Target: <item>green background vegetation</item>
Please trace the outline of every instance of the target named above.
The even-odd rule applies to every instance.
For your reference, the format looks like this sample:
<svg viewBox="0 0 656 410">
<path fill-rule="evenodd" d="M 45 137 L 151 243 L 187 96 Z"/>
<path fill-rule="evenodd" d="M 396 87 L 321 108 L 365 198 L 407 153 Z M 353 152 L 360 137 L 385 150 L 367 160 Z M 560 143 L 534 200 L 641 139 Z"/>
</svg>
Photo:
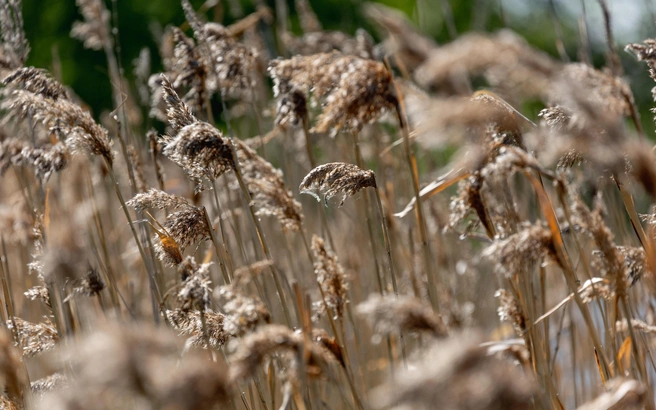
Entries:
<svg viewBox="0 0 656 410">
<path fill-rule="evenodd" d="M 494 31 L 506 26 L 521 34 L 531 44 L 559 59 L 555 23 L 561 28 L 568 57 L 575 62 L 580 51 L 579 19 L 582 15 L 572 11 L 572 4 L 580 2 L 566 0 L 525 2 L 523 12 L 517 12 L 517 6 L 522 4 L 521 0 L 380 0 L 378 2 L 402 11 L 424 32 L 436 39 L 441 44 L 450 41 L 451 36 L 443 18 L 444 3 L 448 1 L 452 11 L 454 24 L 458 34 L 470 31 Z M 81 19 L 74 0 L 40 1 L 27 0 L 23 5 L 26 33 L 32 49 L 27 65 L 49 68 L 64 83 L 70 86 L 97 114 L 111 108 L 111 88 L 103 52 L 85 49 L 81 42 L 69 36 L 73 22 Z M 153 73 L 162 69 L 154 34 L 170 24 L 181 25 L 185 20 L 178 0 L 116 0 L 121 51 L 120 55 L 127 78 L 132 79 L 133 61 L 144 46 L 151 50 Z M 622 59 L 623 65 L 641 111 L 643 125 L 650 136 L 654 134 L 654 126 L 649 108 L 653 105 L 650 92 L 653 82 L 648 76 L 646 66 L 622 51 L 626 41 L 638 42 L 656 32 L 656 24 L 652 21 L 653 10 L 649 9 L 649 2 L 632 0 L 645 9 L 641 16 L 626 16 L 628 0 L 609 2 L 614 21 L 629 17 L 636 22 L 628 36 L 616 39 L 616 47 Z M 362 12 L 362 0 L 310 0 L 311 4 L 325 29 L 343 31 L 352 35 L 358 27 L 365 28 L 378 40 L 377 33 Z M 603 29 L 597 0 L 581 0 L 579 6 L 584 5 L 591 39 L 592 59 L 596 67 L 604 66 L 606 48 L 602 41 Z M 231 15 L 227 0 L 208 12 L 207 18 L 229 24 L 237 19 Z M 300 32 L 292 0 L 288 1 L 292 30 Z M 251 0 L 240 0 L 245 15 L 256 8 Z M 528 106 L 522 108 L 529 115 L 534 115 L 541 106 Z M 192 4 L 199 9 L 204 0 L 191 0 Z M 275 9 L 274 0 L 268 0 L 269 7 Z M 108 0 L 107 5 L 111 8 L 113 3 Z"/>
</svg>

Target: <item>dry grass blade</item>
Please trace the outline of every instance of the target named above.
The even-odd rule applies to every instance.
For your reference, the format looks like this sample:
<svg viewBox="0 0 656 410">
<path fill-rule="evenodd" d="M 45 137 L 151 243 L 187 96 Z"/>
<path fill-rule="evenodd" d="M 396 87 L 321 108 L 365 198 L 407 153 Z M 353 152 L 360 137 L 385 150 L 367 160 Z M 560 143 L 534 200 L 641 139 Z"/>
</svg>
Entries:
<svg viewBox="0 0 656 410">
<path fill-rule="evenodd" d="M 611 292 L 608 286 L 608 282 L 602 278 L 594 277 L 593 278 L 585 281 L 577 291 L 581 296 L 584 302 L 590 302 L 595 297 L 602 297 L 607 299 L 611 297 Z M 534 321 L 533 325 L 536 325 L 552 315 L 574 298 L 574 294 L 570 293 L 568 296 L 551 309 Z"/>
<path fill-rule="evenodd" d="M 456 170 L 452 170 L 427 185 L 419 191 L 419 196 L 421 200 L 432 196 L 443 191 L 454 184 L 470 176 L 471 174 L 460 169 Z M 414 209 L 416 202 L 416 198 L 413 197 L 402 211 L 394 214 L 394 216 L 401 218 L 405 217 L 408 214 Z"/>
</svg>

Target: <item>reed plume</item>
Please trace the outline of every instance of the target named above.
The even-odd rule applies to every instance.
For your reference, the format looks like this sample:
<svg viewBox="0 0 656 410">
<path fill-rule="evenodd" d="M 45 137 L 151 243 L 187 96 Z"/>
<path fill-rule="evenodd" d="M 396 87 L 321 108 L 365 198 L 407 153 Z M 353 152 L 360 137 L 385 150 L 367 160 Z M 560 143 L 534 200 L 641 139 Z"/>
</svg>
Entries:
<svg viewBox="0 0 656 410">
<path fill-rule="evenodd" d="M 68 378 L 62 373 L 57 372 L 50 375 L 32 382 L 31 383 L 31 390 L 33 394 L 40 396 L 52 391 L 59 390 L 63 388 L 68 386 Z"/>
<path fill-rule="evenodd" d="M 83 295 L 88 297 L 97 296 L 106 288 L 106 284 L 96 269 L 90 266 L 85 276 L 77 279 L 73 281 L 73 288 L 71 294 L 64 299 L 64 303 L 71 298 L 76 295 Z"/>
<path fill-rule="evenodd" d="M 527 225 L 520 228 L 519 232 L 511 235 L 504 239 L 497 240 L 484 251 L 483 255 L 489 258 L 496 263 L 495 268 L 497 272 L 509 278 L 519 274 L 527 266 L 534 265 L 546 257 L 552 260 L 557 260 L 551 232 L 546 228 L 538 223 L 534 225 Z"/>
<path fill-rule="evenodd" d="M 0 67 L 5 70 L 14 70 L 24 66 L 30 51 L 30 47 L 25 34 L 22 13 L 22 0 L 2 0 L 0 3 L 0 25 L 2 28 L 0 36 Z"/>
<path fill-rule="evenodd" d="M 537 390 L 534 381 L 520 369 L 511 364 L 487 355 L 484 348 L 479 347 L 475 336 L 458 335 L 436 343 L 423 355 L 417 359 L 414 365 L 396 375 L 393 380 L 376 389 L 374 395 L 378 408 L 408 409 L 434 409 L 436 403 L 440 403 L 440 408 L 497 410 L 504 409 L 522 409 L 532 405 Z"/>
<path fill-rule="evenodd" d="M 369 187 L 377 188 L 374 171 L 368 170 L 364 171 L 355 165 L 345 163 L 335 162 L 321 165 L 313 169 L 304 178 L 299 187 L 300 192 L 312 195 L 320 202 L 320 196 L 314 192 L 317 191 L 324 194 L 324 201 L 326 205 L 330 199 L 340 194 L 343 194 L 339 206 L 349 197 L 355 194 L 362 189 Z"/>
<path fill-rule="evenodd" d="M 341 129 L 358 131 L 365 125 L 374 121 L 385 112 L 393 110 L 396 106 L 396 98 L 391 90 L 391 77 L 382 63 L 336 53 L 294 57 L 288 60 L 274 60 L 270 63 L 268 71 L 274 82 L 274 95 L 283 97 L 290 92 L 303 92 L 307 96 L 311 89 L 313 101 L 317 102 L 322 98 L 326 103 L 316 124 L 311 132 L 326 132 L 330 129 L 333 134 Z M 298 113 L 298 109 L 290 112 Z"/>
<path fill-rule="evenodd" d="M 334 360 L 332 355 L 323 347 L 315 343 L 305 344 L 302 335 L 280 325 L 267 325 L 256 332 L 248 335 L 243 338 L 237 349 L 230 358 L 232 365 L 230 371 L 232 380 L 243 380 L 254 376 L 266 358 L 278 353 L 291 353 L 285 357 L 291 374 L 287 375 L 293 380 L 297 381 L 305 376 L 299 373 L 301 363 L 298 360 L 307 360 L 306 365 L 311 364 L 322 367 Z"/>
<path fill-rule="evenodd" d="M 242 177 L 252 195 L 252 203 L 259 208 L 255 215 L 272 215 L 276 217 L 285 231 L 300 231 L 303 219 L 303 215 L 301 205 L 293 196 L 284 183 L 281 171 L 275 168 L 267 161 L 261 157 L 245 143 L 239 140 L 235 140 L 236 149 L 241 168 Z"/>
<path fill-rule="evenodd" d="M 187 346 L 199 347 L 204 349 L 213 348 L 218 348 L 224 345 L 230 337 L 230 333 L 225 329 L 226 315 L 208 310 L 203 312 L 203 318 L 201 318 L 201 313 L 197 311 L 187 311 L 182 309 L 166 310 L 166 315 L 174 329 L 180 332 L 180 335 L 191 336 L 187 341 Z"/>
<path fill-rule="evenodd" d="M 330 308 L 338 317 L 342 317 L 346 303 L 348 303 L 348 285 L 347 278 L 341 265 L 337 257 L 331 250 L 327 249 L 324 240 L 317 235 L 313 235 L 311 245 L 314 262 L 314 271 L 325 298 L 320 304 L 320 313 L 326 312 L 326 308 Z"/>
<path fill-rule="evenodd" d="M 194 310 L 204 311 L 208 309 L 211 301 L 210 298 L 211 293 L 210 286 L 211 282 L 209 276 L 209 268 L 212 263 L 197 264 L 193 256 L 189 256 L 178 266 L 178 270 L 182 273 L 183 281 L 179 290 L 177 293 L 177 297 L 183 311 Z"/>
<path fill-rule="evenodd" d="M 202 189 L 202 180 L 206 178 L 213 181 L 226 172 L 234 169 L 234 159 L 230 148 L 220 131 L 208 123 L 197 120 L 178 96 L 164 75 L 162 79 L 164 92 L 168 108 L 167 114 L 171 125 L 178 130 L 175 137 L 167 136 L 163 138 L 164 147 L 163 154 L 183 169 L 196 184 L 196 190 Z"/>
<path fill-rule="evenodd" d="M 148 208 L 159 209 L 174 209 L 175 211 L 168 215 L 165 223 L 161 226 L 161 230 L 157 229 L 154 241 L 155 250 L 158 258 L 171 266 L 176 266 L 182 262 L 182 254 L 189 245 L 210 238 L 209 226 L 203 210 L 191 204 L 184 198 L 151 188 L 148 192 L 138 194 L 125 204 L 140 212 Z"/>
<path fill-rule="evenodd" d="M 447 331 L 441 319 L 435 314 L 431 308 L 419 300 L 412 297 L 403 296 L 395 297 L 382 297 L 376 294 L 372 294 L 366 301 L 357 306 L 357 312 L 363 317 L 370 321 L 377 333 L 385 335 L 390 334 L 397 334 L 401 335 L 406 332 L 414 332 L 425 331 L 436 337 L 443 337 L 447 335 Z"/>
<path fill-rule="evenodd" d="M 228 334 L 236 336 L 241 336 L 256 329 L 260 324 L 270 323 L 271 319 L 270 313 L 266 306 L 258 297 L 245 294 L 240 288 L 245 284 L 236 280 L 234 284 L 217 287 L 214 292 L 215 298 L 221 302 L 222 309 L 225 313 L 224 329 Z M 238 277 L 236 272 L 235 276 Z"/>
<path fill-rule="evenodd" d="M 433 49 L 437 48 L 437 44 L 434 39 L 420 32 L 407 17 L 406 15 L 395 9 L 376 3 L 366 3 L 364 9 L 365 15 L 378 26 L 380 26 L 386 37 L 384 41 L 380 44 L 385 52 L 394 56 L 393 63 L 398 66 L 402 70 L 406 70 L 411 73 L 429 57 Z"/>
<path fill-rule="evenodd" d="M 53 89 L 61 89 L 61 85 L 41 73 L 38 82 L 34 83 L 26 82 L 22 84 L 10 83 L 10 88 L 13 90 L 3 102 L 2 107 L 11 111 L 14 117 L 29 116 L 37 123 L 42 123 L 56 138 L 61 139 L 72 152 L 85 152 L 103 157 L 111 166 L 114 156 L 107 130 L 96 123 L 89 113 L 73 102 L 65 98 L 63 93 L 59 92 L 52 93 Z M 21 75 L 7 78 L 19 79 Z M 36 84 L 39 88 L 33 88 Z"/>
<path fill-rule="evenodd" d="M 58 82 L 45 70 L 32 67 L 21 67 L 5 77 L 1 82 L 5 87 L 10 86 L 17 89 L 21 89 L 52 100 L 57 100 L 60 98 L 70 100 L 70 96 L 66 88 Z"/>
<path fill-rule="evenodd" d="M 76 38 L 84 42 L 84 47 L 95 50 L 101 50 L 109 43 L 111 48 L 112 41 L 109 29 L 110 18 L 110 14 L 102 0 L 75 0 L 84 20 L 74 22 L 71 32 L 71 37 Z"/>
<path fill-rule="evenodd" d="M 52 323 L 47 319 L 41 323 L 31 323 L 15 316 L 7 323 L 7 327 L 17 333 L 18 337 L 18 345 L 21 349 L 24 357 L 32 357 L 44 352 L 52 349 L 57 345 L 59 338 L 57 331 Z"/>
<path fill-rule="evenodd" d="M 135 400 L 144 400 L 160 408 L 173 409 L 208 409 L 227 400 L 232 390 L 225 377 L 226 369 L 220 362 L 207 361 L 206 356 L 192 351 L 181 358 L 178 340 L 168 331 L 142 326 L 122 327 L 112 326 L 97 330 L 83 338 L 65 350 L 62 357 L 71 364 L 75 377 L 69 381 L 69 386 L 47 396 L 44 404 L 56 408 L 110 408 L 120 403 L 126 405 Z"/>
</svg>

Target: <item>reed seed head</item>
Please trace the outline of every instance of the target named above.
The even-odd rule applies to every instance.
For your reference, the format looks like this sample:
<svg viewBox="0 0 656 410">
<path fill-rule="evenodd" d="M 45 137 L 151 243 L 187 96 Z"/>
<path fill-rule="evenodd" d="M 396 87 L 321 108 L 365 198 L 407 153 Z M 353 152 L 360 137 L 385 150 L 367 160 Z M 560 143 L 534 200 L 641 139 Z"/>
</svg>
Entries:
<svg viewBox="0 0 656 410">
<path fill-rule="evenodd" d="M 356 310 L 358 314 L 370 321 L 374 328 L 376 333 L 385 335 L 390 334 L 396 334 L 401 335 L 407 332 L 414 332 L 425 331 L 436 337 L 443 337 L 448 334 L 440 317 L 435 314 L 431 308 L 416 298 L 405 296 L 392 297 L 392 296 L 385 297 L 375 294 L 369 296 L 368 300 L 358 305 Z"/>
<path fill-rule="evenodd" d="M 470 410 L 476 409 L 495 410 L 507 409 L 518 410 L 532 406 L 537 387 L 531 377 L 518 368 L 509 363 L 488 355 L 485 348 L 479 346 L 477 337 L 469 335 L 460 335 L 438 341 L 391 381 L 376 389 L 372 396 L 376 398 L 377 408 L 432 410 L 438 402 L 440 408 Z"/>
<path fill-rule="evenodd" d="M 59 98 L 70 99 L 69 94 L 64 86 L 52 78 L 48 72 L 44 70 L 32 67 L 21 67 L 5 77 L 2 81 L 2 85 L 11 87 L 17 89 L 23 89 L 29 92 L 54 100 L 58 100 Z"/>
<path fill-rule="evenodd" d="M 267 161 L 261 157 L 245 143 L 239 140 L 235 140 L 237 154 L 241 167 L 242 176 L 252 196 L 253 204 L 258 207 L 257 215 L 271 215 L 277 218 L 285 231 L 300 231 L 303 219 L 301 204 L 295 200 L 290 190 L 288 190 L 284 182 L 282 172 L 274 167 Z"/>
<path fill-rule="evenodd" d="M 326 132 L 330 129 L 334 133 L 341 129 L 357 132 L 365 125 L 374 121 L 385 112 L 396 108 L 397 101 L 391 90 L 391 77 L 383 64 L 375 61 L 335 53 L 306 56 L 297 56 L 287 60 L 275 60 L 270 63 L 268 71 L 274 81 L 274 95 L 283 97 L 286 93 L 303 91 L 307 96 L 310 91 L 315 103 L 320 99 L 326 100 L 322 112 L 312 132 Z M 291 110 L 289 115 L 295 115 L 299 110 Z M 288 122 L 294 122 L 291 117 Z M 278 122 L 287 122 L 282 119 Z"/>
<path fill-rule="evenodd" d="M 164 74 L 161 74 L 161 87 L 167 107 L 167 114 L 168 122 L 174 130 L 178 131 L 187 126 L 195 123 L 198 121 L 185 103 L 181 100 L 168 79 Z"/>
<path fill-rule="evenodd" d="M 181 264 L 180 268 L 188 272 L 177 295 L 183 311 L 187 311 L 192 309 L 201 311 L 205 311 L 209 308 L 211 300 L 210 299 L 211 292 L 210 287 L 211 282 L 209 276 L 209 269 L 211 263 L 198 265 L 192 256 L 188 256 Z"/>
<path fill-rule="evenodd" d="M 27 358 L 35 356 L 45 351 L 51 350 L 57 345 L 59 338 L 57 331 L 52 323 L 47 319 L 41 323 L 32 323 L 17 317 L 15 317 L 7 322 L 8 329 L 14 329 L 18 337 L 19 346 L 22 351 L 23 356 Z"/>
<path fill-rule="evenodd" d="M 308 365 L 310 363 L 321 366 L 334 361 L 333 357 L 327 349 L 315 343 L 305 344 L 303 335 L 284 326 L 271 324 L 263 327 L 256 332 L 249 334 L 242 338 L 236 350 L 230 358 L 232 365 L 230 369 L 231 379 L 235 381 L 242 381 L 255 376 L 260 366 L 264 364 L 264 360 L 275 354 L 286 354 L 284 362 L 287 367 L 288 379 L 293 383 L 297 382 L 304 375 L 299 374 L 299 360 L 303 360 L 302 356 L 307 357 L 306 368 L 308 372 L 312 370 Z"/>
<path fill-rule="evenodd" d="M 76 3 L 85 21 L 76 21 L 73 25 L 71 32 L 71 37 L 76 38 L 84 42 L 84 47 L 95 50 L 99 50 L 105 47 L 111 47 L 113 43 L 109 32 L 110 14 L 102 0 L 76 0 Z"/>
<path fill-rule="evenodd" d="M 164 155 L 185 170 L 189 177 L 196 182 L 198 191 L 202 186 L 202 178 L 214 180 L 226 172 L 234 168 L 234 160 L 230 147 L 219 130 L 208 123 L 197 120 L 178 97 L 176 93 L 163 76 L 163 87 L 167 104 L 169 108 L 167 112 L 171 125 L 175 128 L 182 127 L 177 130 L 177 135 L 173 138 L 167 136 L 164 140 L 165 146 L 163 150 Z"/>
<path fill-rule="evenodd" d="M 377 188 L 375 177 L 375 173 L 371 170 L 362 170 L 356 165 L 338 162 L 320 165 L 309 172 L 300 184 L 299 189 L 301 193 L 310 194 L 320 201 L 320 197 L 314 192 L 317 191 L 324 194 L 324 202 L 327 203 L 332 197 L 342 194 L 342 198 L 339 205 L 340 207 L 346 199 L 361 190 L 368 187 Z"/>
<path fill-rule="evenodd" d="M 326 309 L 325 303 L 331 309 L 337 317 L 342 317 L 346 303 L 348 303 L 348 294 L 347 296 L 348 285 L 347 278 L 342 267 L 339 262 L 337 256 L 330 250 L 326 248 L 325 241 L 317 235 L 313 235 L 311 246 L 314 262 L 314 270 L 317 277 L 317 281 L 322 290 L 325 297 L 325 301 L 321 301 L 320 308 L 322 314 Z"/>
<path fill-rule="evenodd" d="M 24 66 L 30 51 L 30 47 L 25 34 L 24 29 L 22 13 L 22 0 L 2 0 L 0 3 L 0 24 L 1 28 L 0 35 L 0 65 L 3 69 L 14 70 Z"/>
<path fill-rule="evenodd" d="M 182 335 L 191 336 L 188 341 L 188 345 L 205 349 L 212 348 L 219 348 L 224 345 L 230 336 L 225 327 L 226 315 L 208 310 L 203 312 L 208 341 L 205 340 L 203 326 L 201 319 L 201 313 L 197 311 L 188 311 L 180 309 L 166 310 L 166 315 L 172 326 Z"/>
<path fill-rule="evenodd" d="M 520 273 L 525 267 L 540 262 L 543 258 L 547 257 L 551 260 L 557 260 L 555 249 L 553 243 L 553 239 L 550 230 L 538 224 L 533 226 L 529 224 L 521 227 L 519 232 L 511 235 L 504 239 L 498 239 L 482 253 L 484 256 L 491 259 L 496 263 L 495 270 L 509 279 Z"/>
</svg>

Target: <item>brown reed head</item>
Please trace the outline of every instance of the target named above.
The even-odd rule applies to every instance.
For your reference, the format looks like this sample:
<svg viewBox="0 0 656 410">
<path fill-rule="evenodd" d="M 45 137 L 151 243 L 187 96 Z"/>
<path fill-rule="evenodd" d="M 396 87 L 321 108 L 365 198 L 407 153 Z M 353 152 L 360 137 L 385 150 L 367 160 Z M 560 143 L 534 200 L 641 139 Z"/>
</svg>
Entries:
<svg viewBox="0 0 656 410">
<path fill-rule="evenodd" d="M 129 407 L 136 401 L 145 401 L 159 408 L 186 410 L 197 409 L 207 410 L 229 398 L 232 389 L 226 378 L 226 369 L 222 363 L 208 360 L 206 355 L 192 349 L 183 355 L 178 338 L 170 331 L 142 323 L 129 326 L 107 325 L 80 338 L 65 349 L 59 357 L 71 366 L 73 376 L 67 387 L 46 398 L 47 404 L 53 408 L 110 408 L 119 404 L 123 407 Z"/>
<path fill-rule="evenodd" d="M 148 192 L 138 194 L 125 203 L 140 213 L 148 208 L 155 209 L 172 209 L 176 210 L 168 215 L 165 223 L 161 225 L 155 221 L 159 227 L 154 227 L 156 234 L 154 241 L 154 247 L 158 258 L 170 266 L 177 267 L 182 261 L 182 254 L 189 245 L 210 238 L 210 232 L 204 210 L 192 205 L 184 198 L 176 195 L 172 195 L 152 187 Z"/>
<path fill-rule="evenodd" d="M 301 361 L 305 361 L 304 366 L 308 375 L 318 374 L 326 365 L 335 361 L 334 356 L 322 345 L 317 342 L 305 343 L 303 335 L 284 326 L 271 324 L 260 328 L 257 332 L 246 335 L 230 358 L 231 363 L 230 374 L 233 381 L 245 380 L 255 376 L 260 366 L 264 364 L 264 360 L 275 354 L 281 354 L 284 360 L 286 382 L 298 385 L 301 378 L 306 377 L 301 372 Z"/>
<path fill-rule="evenodd" d="M 307 96 L 311 90 L 314 101 L 325 100 L 322 112 L 312 132 L 336 132 L 341 129 L 357 132 L 365 125 L 374 121 L 385 112 L 396 109 L 397 100 L 392 91 L 390 75 L 383 63 L 337 53 L 297 56 L 287 60 L 275 60 L 270 63 L 268 71 L 274 81 L 274 96 L 283 96 L 288 93 L 303 91 Z M 298 113 L 298 110 L 291 110 L 290 113 Z"/>
<path fill-rule="evenodd" d="M 35 122 L 43 124 L 51 134 L 63 142 L 73 152 L 84 152 L 103 157 L 111 167 L 115 155 L 112 150 L 107 130 L 95 122 L 90 113 L 71 101 L 63 97 L 61 85 L 57 85 L 54 80 L 49 80 L 41 73 L 37 82 L 10 83 L 11 92 L 2 103 L 2 107 L 11 111 L 13 117 L 26 116 L 31 116 Z M 52 99 L 53 93 L 58 96 L 56 100 Z M 16 88 L 21 86 L 26 88 Z"/>
<path fill-rule="evenodd" d="M 253 331 L 261 324 L 270 323 L 271 317 L 269 310 L 259 297 L 247 295 L 241 288 L 237 282 L 232 283 L 234 284 L 217 287 L 214 292 L 215 298 L 221 303 L 222 309 L 226 315 L 224 325 L 225 332 L 234 336 L 242 336 L 247 333 Z M 240 281 L 242 287 L 244 282 Z"/>
<path fill-rule="evenodd" d="M 76 21 L 73 25 L 71 32 L 71 37 L 76 38 L 83 41 L 85 47 L 95 50 L 99 50 L 105 47 L 111 47 L 113 43 L 110 32 L 110 13 L 102 0 L 76 0 L 76 3 L 84 19 L 83 21 Z"/>
<path fill-rule="evenodd" d="M 66 99 L 70 99 L 69 93 L 64 86 L 52 78 L 46 70 L 39 69 L 32 67 L 21 67 L 5 77 L 2 81 L 2 85 L 25 90 L 32 93 L 55 100 L 61 98 Z"/>
<path fill-rule="evenodd" d="M 507 409 L 519 410 L 530 407 L 536 398 L 537 387 L 532 377 L 510 363 L 488 355 L 485 348 L 479 346 L 477 336 L 462 334 L 436 342 L 409 367 L 395 376 L 393 380 L 376 389 L 373 395 L 378 408 L 406 409 L 410 408 L 424 410 L 433 409 L 438 402 L 443 408 L 496 410 Z"/>
<path fill-rule="evenodd" d="M 2 32 L 0 38 L 0 66 L 2 69 L 13 70 L 23 67 L 28 57 L 30 51 L 30 47 L 25 34 L 22 13 L 22 0 L 17 0 L 9 1 L 5 0 L 0 3 L 0 24 L 2 28 Z"/>
<path fill-rule="evenodd" d="M 18 335 L 18 345 L 22 351 L 23 357 L 28 358 L 33 357 L 43 352 L 51 350 L 56 347 L 59 340 L 59 336 L 54 326 L 47 317 L 43 323 L 32 323 L 16 317 L 7 322 L 7 327 Z"/>
<path fill-rule="evenodd" d="M 317 277 L 317 281 L 323 292 L 325 299 L 320 302 L 320 313 L 325 312 L 329 307 L 338 317 L 342 317 L 346 303 L 348 303 L 348 285 L 347 278 L 341 265 L 335 253 L 326 248 L 325 241 L 317 235 L 313 235 L 311 245 L 314 262 L 314 271 Z"/>
<path fill-rule="evenodd" d="M 253 204 L 259 208 L 255 215 L 271 215 L 277 218 L 285 231 L 300 231 L 303 218 L 301 204 L 294 199 L 293 195 L 284 182 L 282 172 L 274 167 L 254 150 L 241 140 L 235 140 L 236 149 L 241 168 L 242 176 L 251 194 Z"/>
<path fill-rule="evenodd" d="M 203 312 L 203 320 L 201 320 L 201 313 L 197 311 L 178 309 L 166 310 L 166 316 L 174 329 L 178 331 L 181 335 L 190 336 L 186 343 L 189 346 L 197 347 L 205 349 L 214 348 L 219 348 L 225 344 L 229 338 L 230 334 L 225 329 L 225 325 L 226 315 L 208 310 Z"/>
<path fill-rule="evenodd" d="M 362 170 L 357 166 L 352 164 L 337 162 L 320 165 L 313 169 L 304 178 L 299 187 L 301 193 L 309 194 L 313 196 L 319 201 L 321 200 L 319 196 L 315 191 L 324 194 L 324 201 L 326 205 L 331 198 L 336 196 L 342 193 L 342 197 L 339 205 L 341 206 L 346 199 L 363 189 L 369 187 L 376 188 L 375 173 L 371 170 Z"/>
<path fill-rule="evenodd" d="M 406 332 L 412 332 L 425 331 L 436 337 L 443 337 L 447 335 L 447 331 L 442 321 L 433 311 L 430 307 L 419 300 L 415 298 L 407 296 L 391 296 L 383 297 L 377 294 L 373 294 L 369 296 L 368 300 L 358 305 L 356 310 L 358 314 L 370 321 L 374 328 L 376 333 L 385 335 L 392 334 L 402 334 Z"/>
</svg>

